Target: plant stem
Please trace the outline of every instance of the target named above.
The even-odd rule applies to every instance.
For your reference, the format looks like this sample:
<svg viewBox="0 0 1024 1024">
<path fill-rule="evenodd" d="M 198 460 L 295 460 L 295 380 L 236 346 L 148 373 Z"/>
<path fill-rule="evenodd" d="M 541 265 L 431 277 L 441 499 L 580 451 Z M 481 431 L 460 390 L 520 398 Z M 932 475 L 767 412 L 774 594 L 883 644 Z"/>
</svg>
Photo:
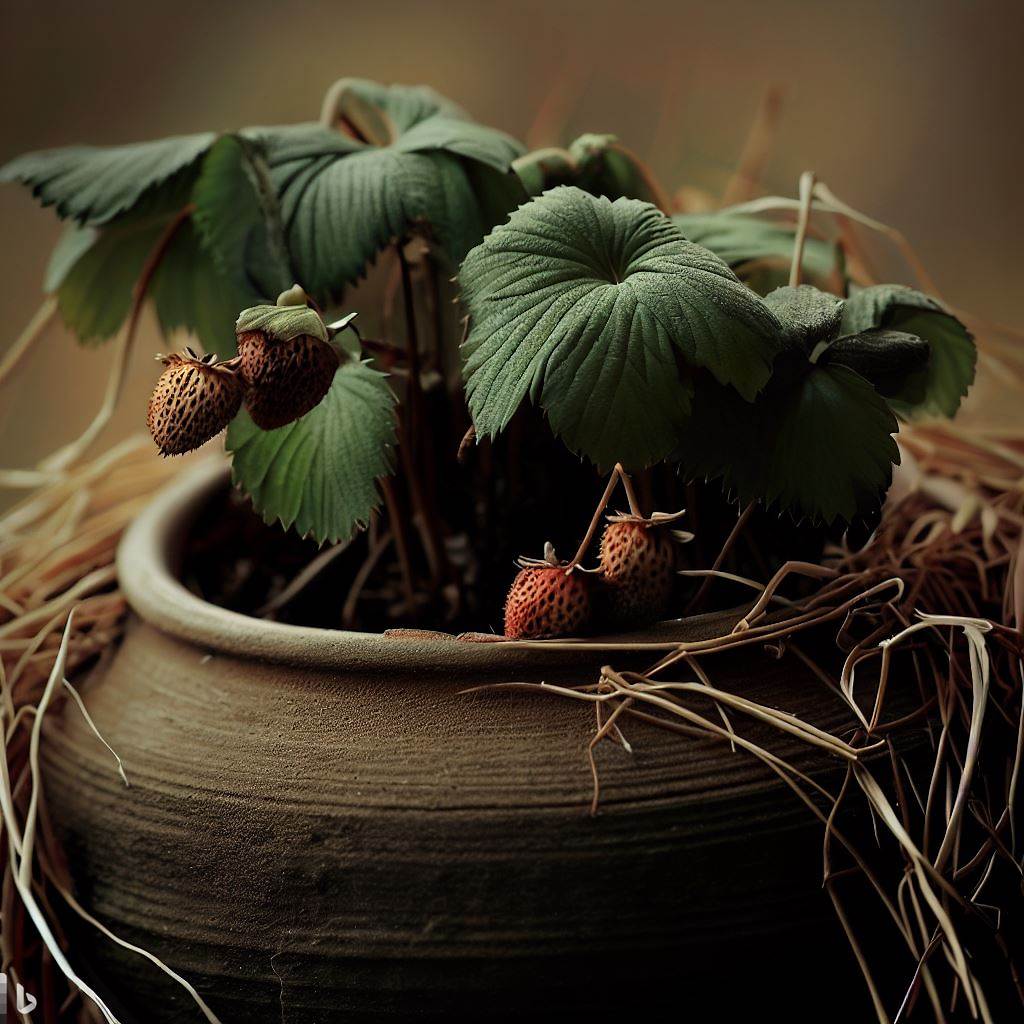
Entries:
<svg viewBox="0 0 1024 1024">
<path fill-rule="evenodd" d="M 604 491 L 597 505 L 585 535 L 579 547 L 571 561 L 567 565 L 565 570 L 568 574 L 580 563 L 591 543 L 598 527 L 602 514 L 609 503 L 617 482 L 621 481 L 626 492 L 631 511 L 635 515 L 639 515 L 637 502 L 630 478 L 622 468 L 620 464 L 616 464 L 610 475 Z"/>
<path fill-rule="evenodd" d="M 714 562 L 711 571 L 713 573 L 719 570 L 731 548 L 741 533 L 752 514 L 755 502 L 750 502 L 742 511 L 725 541 Z M 712 583 L 714 576 L 708 575 L 684 611 L 684 615 L 693 614 L 699 607 Z"/>
<path fill-rule="evenodd" d="M 405 311 L 408 373 L 408 407 L 405 425 L 405 438 L 400 453 L 413 507 L 422 525 L 424 546 L 430 567 L 432 584 L 436 587 L 444 576 L 451 576 L 443 544 L 443 536 L 437 511 L 432 502 L 425 500 L 415 457 L 415 443 L 421 435 L 428 447 L 431 439 L 429 432 L 420 430 L 423 424 L 423 400 L 420 357 L 411 272 L 404 250 L 404 240 L 400 239 L 397 246 Z M 428 449 L 426 463 L 434 466 Z"/>
<path fill-rule="evenodd" d="M 799 187 L 799 201 L 798 222 L 790 273 L 789 286 L 797 286 L 801 283 L 802 261 L 809 223 L 816 178 L 813 171 L 806 171 L 800 176 Z"/>
<path fill-rule="evenodd" d="M 408 525 L 403 516 L 394 489 L 394 485 L 389 477 L 382 477 L 381 488 L 390 521 L 403 580 L 410 615 L 416 615 L 415 590 L 409 552 Z"/>
<path fill-rule="evenodd" d="M 15 369 L 26 354 L 52 321 L 58 310 L 57 300 L 51 296 L 45 300 L 22 332 L 5 353 L 0 365 L 0 386 L 7 378 Z"/>
</svg>

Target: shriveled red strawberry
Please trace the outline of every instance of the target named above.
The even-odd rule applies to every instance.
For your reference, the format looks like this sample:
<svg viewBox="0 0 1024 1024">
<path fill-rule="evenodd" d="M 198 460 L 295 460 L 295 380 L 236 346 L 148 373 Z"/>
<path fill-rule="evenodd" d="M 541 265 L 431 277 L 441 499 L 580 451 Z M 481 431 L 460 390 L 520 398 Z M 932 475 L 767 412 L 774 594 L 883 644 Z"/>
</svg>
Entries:
<svg viewBox="0 0 1024 1024">
<path fill-rule="evenodd" d="M 656 518 L 648 519 L 633 515 L 610 516 L 602 537 L 600 548 L 600 571 L 604 585 L 602 597 L 607 618 L 616 625 L 632 626 L 654 622 L 666 614 L 675 580 L 675 545 L 670 524 L 678 517 L 656 514 Z"/>
<path fill-rule="evenodd" d="M 576 634 L 588 624 L 591 612 L 590 584 L 588 578 L 581 572 L 566 573 L 564 563 L 558 562 L 550 545 L 546 545 L 544 561 L 521 559 L 519 563 L 522 567 L 513 582 L 506 599 L 504 632 L 511 639 L 539 639 Z"/>
<path fill-rule="evenodd" d="M 308 306 L 306 293 L 297 285 L 280 294 L 275 305 L 262 305 L 243 310 L 235 325 L 242 374 L 247 382 L 246 407 L 255 423 L 266 431 L 292 423 L 319 404 L 329 390 L 339 363 L 338 355 L 328 342 L 328 332 L 319 314 Z"/>
<path fill-rule="evenodd" d="M 147 426 L 162 454 L 166 456 L 182 454 L 201 446 L 225 428 L 238 412 L 244 396 L 245 386 L 238 372 L 237 359 L 221 363 L 213 353 L 200 358 L 189 348 L 182 352 L 159 357 L 165 366 L 148 403 Z"/>
</svg>

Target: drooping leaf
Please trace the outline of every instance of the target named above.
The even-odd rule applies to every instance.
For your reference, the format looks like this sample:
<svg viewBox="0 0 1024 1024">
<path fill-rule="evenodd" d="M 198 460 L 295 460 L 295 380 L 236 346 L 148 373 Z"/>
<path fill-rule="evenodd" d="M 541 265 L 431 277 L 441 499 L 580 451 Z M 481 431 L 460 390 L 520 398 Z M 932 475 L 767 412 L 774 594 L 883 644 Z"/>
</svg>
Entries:
<svg viewBox="0 0 1024 1024">
<path fill-rule="evenodd" d="M 877 285 L 855 292 L 845 303 L 841 333 L 854 334 L 874 328 L 884 328 L 916 336 L 928 342 L 931 352 L 923 382 L 923 398 L 913 402 L 908 395 L 892 399 L 893 408 L 903 416 L 928 415 L 954 416 L 974 379 L 977 355 L 973 337 L 966 327 L 935 300 L 913 289 L 899 285 Z"/>
<path fill-rule="evenodd" d="M 64 321 L 83 344 L 105 341 L 117 333 L 129 313 L 133 289 L 148 256 L 169 222 L 170 214 L 159 217 L 134 218 L 122 224 L 102 229 L 76 227 L 54 254 L 47 280 L 55 284 L 59 310 Z M 59 250 L 65 245 L 76 252 L 74 261 L 66 260 Z"/>
<path fill-rule="evenodd" d="M 201 244 L 193 222 L 187 221 L 177 232 L 153 278 L 150 291 L 161 327 L 168 332 L 183 329 L 195 336 L 206 351 L 213 352 L 223 359 L 229 358 L 237 352 L 234 325 L 239 311 L 257 301 L 260 297 L 235 281 L 224 276 L 209 253 Z"/>
<path fill-rule="evenodd" d="M 714 385 L 697 387 L 687 439 L 679 453 L 682 470 L 690 477 L 721 478 L 726 489 L 744 503 L 759 500 L 820 522 L 849 521 L 857 514 L 876 508 L 891 481 L 892 465 L 900 460 L 893 435 L 898 425 L 886 402 L 866 380 L 845 366 L 812 364 L 801 357 L 777 369 L 765 391 L 752 404 L 744 403 L 732 390 Z"/>
<path fill-rule="evenodd" d="M 803 284 L 796 286 L 783 286 L 769 293 L 764 301 L 781 322 L 787 336 L 792 343 L 799 345 L 810 354 L 817 343 L 831 339 L 839 329 L 844 301 L 831 293 L 822 291 L 812 285 Z"/>
<path fill-rule="evenodd" d="M 174 218 L 192 201 L 197 183 L 194 172 L 189 178 L 181 175 L 150 191 L 131 210 L 102 227 L 72 226 L 54 251 L 47 274 L 47 285 L 55 290 L 63 319 L 83 343 L 100 342 L 112 337 L 124 323 L 131 307 L 133 290 L 150 255 Z M 179 227 L 163 255 L 149 286 L 148 298 L 154 301 L 161 326 L 167 331 L 184 329 L 196 336 L 203 347 L 226 359 L 234 353 L 234 321 L 240 309 L 254 304 L 264 297 L 253 289 L 237 267 L 234 277 L 228 277 L 203 245 L 191 218 Z M 244 176 L 235 187 L 246 188 Z M 219 151 L 215 145 L 209 155 Z"/>
<path fill-rule="evenodd" d="M 634 200 L 597 198 L 575 187 L 560 187 L 524 205 L 468 255 L 458 277 L 472 327 L 463 349 L 468 401 L 479 435 L 493 435 L 503 430 L 527 394 L 546 411 L 553 429 L 573 451 L 582 452 L 603 468 L 619 461 L 635 469 L 655 462 L 675 448 L 686 419 L 691 391 L 688 371 L 679 362 L 704 368 L 750 400 L 765 383 L 780 343 L 778 322 L 766 307 L 712 253 L 686 241 L 672 223 L 652 205 Z"/>
<path fill-rule="evenodd" d="M 204 247 L 212 256 L 221 274 L 242 287 L 253 289 L 253 262 L 258 265 L 256 291 L 272 294 L 286 288 L 292 280 L 277 199 L 264 158 L 253 142 L 238 135 L 226 135 L 217 140 L 206 156 L 192 190 L 195 211 L 192 218 Z"/>
<path fill-rule="evenodd" d="M 162 185 L 178 173 L 191 168 L 213 143 L 215 136 L 212 132 L 129 145 L 104 147 L 78 146 L 34 152 L 16 158 L 0 169 L 0 183 L 17 181 L 28 185 L 44 206 L 55 205 L 58 216 L 97 226 L 105 224 L 134 207 L 149 189 Z"/>
<path fill-rule="evenodd" d="M 261 431 L 244 411 L 230 424 L 226 445 L 233 454 L 233 481 L 251 497 L 254 506 L 268 524 L 277 521 L 304 536 L 311 535 L 322 543 L 346 540 L 355 530 L 364 526 L 380 501 L 376 480 L 391 471 L 396 436 L 394 406 L 396 401 L 383 375 L 361 361 L 346 361 L 336 373 L 330 391 L 320 404 L 293 424 L 271 431 Z"/>
<path fill-rule="evenodd" d="M 766 219 L 725 211 L 716 213 L 675 215 L 673 220 L 687 238 L 710 249 L 730 266 L 744 282 L 763 295 L 788 283 L 794 240 L 794 229 Z M 805 281 L 823 289 L 829 289 L 841 283 L 842 268 L 837 247 L 817 238 L 807 238 L 803 255 L 803 274 Z"/>
<path fill-rule="evenodd" d="M 43 288 L 45 293 L 50 294 L 57 291 L 76 262 L 95 242 L 99 234 L 98 229 L 72 224 L 66 227 L 50 256 L 44 278 Z"/>
<path fill-rule="evenodd" d="M 546 191 L 557 186 L 574 184 L 578 168 L 569 151 L 559 147 L 545 147 L 527 153 L 513 161 L 513 168 L 528 195 L 537 196 Z"/>
<path fill-rule="evenodd" d="M 343 90 L 341 126 L 369 140 L 314 123 L 279 129 L 253 129 L 245 134 L 264 145 L 273 183 L 279 195 L 286 234 L 297 278 L 315 295 L 333 292 L 361 277 L 368 262 L 391 241 L 415 229 L 432 233 L 454 264 L 525 196 L 510 167 L 522 147 L 504 134 L 471 122 L 459 108 L 428 90 L 349 80 Z M 484 171 L 484 176 L 485 195 L 477 194 Z"/>
<path fill-rule="evenodd" d="M 634 153 L 621 144 L 613 134 L 583 134 L 566 149 L 551 147 L 528 153 L 516 160 L 513 165 L 528 194 L 535 196 L 560 185 L 574 185 L 594 195 L 611 199 L 632 198 L 649 202 L 666 212 L 669 207 L 668 200 L 649 169 Z"/>
<path fill-rule="evenodd" d="M 923 402 L 930 356 L 930 344 L 918 337 L 903 332 L 877 329 L 837 339 L 821 355 L 822 362 L 841 364 L 853 369 L 870 382 L 885 397 L 913 405 Z"/>
</svg>

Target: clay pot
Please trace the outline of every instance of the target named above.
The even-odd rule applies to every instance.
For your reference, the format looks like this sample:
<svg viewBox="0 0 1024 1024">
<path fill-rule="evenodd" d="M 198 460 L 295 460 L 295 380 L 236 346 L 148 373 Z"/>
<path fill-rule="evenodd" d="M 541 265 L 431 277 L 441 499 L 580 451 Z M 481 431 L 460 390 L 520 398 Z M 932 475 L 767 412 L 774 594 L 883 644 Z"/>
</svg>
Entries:
<svg viewBox="0 0 1024 1024">
<path fill-rule="evenodd" d="M 585 753 L 595 725 L 592 708 L 548 695 L 506 691 L 464 694 L 467 687 L 504 680 L 590 682 L 603 662 L 621 656 L 466 644 L 438 636 L 407 640 L 262 622 L 212 606 L 186 590 L 174 575 L 179 550 L 199 510 L 227 480 L 219 463 L 192 470 L 154 501 L 125 535 L 118 558 L 120 580 L 133 611 L 122 645 L 81 687 L 97 726 L 123 758 L 132 788 L 124 789 L 106 752 L 71 705 L 44 742 L 48 810 L 63 837 L 80 898 L 109 927 L 162 957 L 195 985 L 224 1022 L 509 1018 L 544 1010 L 601 1018 L 619 1005 L 636 1012 L 670 995 L 692 1007 L 728 979 L 730 1007 L 767 997 L 759 985 L 797 976 L 786 1005 L 798 1021 L 801 998 L 853 969 L 820 883 L 821 828 L 768 768 L 725 744 L 625 722 L 633 753 L 605 743 L 599 749 L 601 812 L 590 816 L 591 778 Z M 201 1021 L 189 998 L 147 962 L 89 932 L 74 948 L 129 1021 Z M 718 684 L 833 727 L 848 720 L 841 703 L 795 662 L 753 648 L 709 666 Z M 686 632 L 697 639 L 726 630 L 736 616 L 715 614 L 690 620 Z M 771 734 L 775 751 L 810 765 L 803 745 Z M 843 1004 L 863 1009 L 857 982 Z"/>
</svg>

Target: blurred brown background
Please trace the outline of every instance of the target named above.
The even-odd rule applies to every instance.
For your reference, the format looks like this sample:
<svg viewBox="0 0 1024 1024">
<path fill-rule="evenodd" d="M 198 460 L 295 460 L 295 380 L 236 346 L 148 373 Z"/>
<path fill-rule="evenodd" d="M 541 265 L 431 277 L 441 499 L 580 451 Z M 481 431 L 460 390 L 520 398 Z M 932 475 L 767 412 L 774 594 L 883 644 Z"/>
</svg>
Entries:
<svg viewBox="0 0 1024 1024">
<path fill-rule="evenodd" d="M 785 87 L 783 119 L 764 184 L 769 191 L 793 194 L 800 170 L 811 167 L 846 202 L 906 231 L 952 304 L 1019 327 L 1024 203 L 1020 181 L 1024 151 L 1019 92 L 1024 15 L 1020 3 L 906 2 L 810 3 L 780 0 L 769 3 L 621 2 L 387 2 L 122 2 L 3 0 L 0 76 L 0 162 L 24 150 L 82 142 L 115 143 L 201 130 L 317 118 L 322 92 L 340 75 L 434 85 L 484 121 L 526 137 L 540 105 L 555 94 L 565 98 L 564 137 L 540 142 L 566 142 L 583 131 L 612 132 L 647 158 L 670 190 L 685 183 L 721 192 L 766 87 Z M 78 351 L 60 328 L 53 329 L 0 399 L 0 467 L 24 466 L 81 430 L 98 402 L 109 359 L 104 350 Z M 0 352 L 10 344 L 37 308 L 47 256 L 59 233 L 58 221 L 16 186 L 0 188 L 0 217 L 5 243 L 0 252 Z M 165 347 L 150 324 L 136 353 L 125 402 L 106 436 L 110 439 L 142 426 L 144 397 L 157 371 L 150 356 Z M 878 244 L 883 263 L 906 279 L 902 265 Z"/>
</svg>

